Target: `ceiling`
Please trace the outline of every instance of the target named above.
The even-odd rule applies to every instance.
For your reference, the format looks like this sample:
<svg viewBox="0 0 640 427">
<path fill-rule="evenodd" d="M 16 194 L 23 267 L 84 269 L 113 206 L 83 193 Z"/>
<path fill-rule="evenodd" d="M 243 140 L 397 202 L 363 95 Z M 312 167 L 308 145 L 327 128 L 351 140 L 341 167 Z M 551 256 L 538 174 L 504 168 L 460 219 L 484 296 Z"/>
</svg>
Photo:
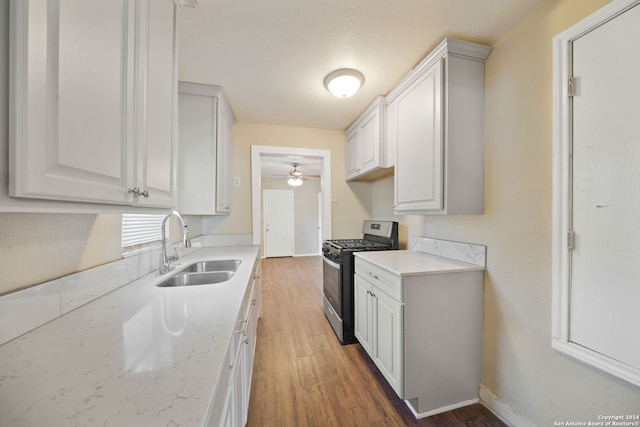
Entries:
<svg viewBox="0 0 640 427">
<path fill-rule="evenodd" d="M 293 169 L 292 163 L 298 164 L 297 171 L 301 172 L 303 176 L 309 179 L 315 179 L 320 177 L 322 166 L 322 160 L 318 158 L 302 156 L 261 156 L 261 173 L 262 177 L 279 178 L 286 178 Z"/>
<path fill-rule="evenodd" d="M 179 80 L 223 86 L 238 121 L 338 130 L 345 130 L 376 96 L 387 94 L 397 82 L 447 36 L 491 46 L 525 16 L 546 0 L 241 0 L 198 0 L 197 8 L 181 7 L 179 27 Z M 323 85 L 324 76 L 337 68 L 356 68 L 364 74 L 365 82 L 360 91 L 350 99 L 339 99 L 330 94 Z"/>
</svg>

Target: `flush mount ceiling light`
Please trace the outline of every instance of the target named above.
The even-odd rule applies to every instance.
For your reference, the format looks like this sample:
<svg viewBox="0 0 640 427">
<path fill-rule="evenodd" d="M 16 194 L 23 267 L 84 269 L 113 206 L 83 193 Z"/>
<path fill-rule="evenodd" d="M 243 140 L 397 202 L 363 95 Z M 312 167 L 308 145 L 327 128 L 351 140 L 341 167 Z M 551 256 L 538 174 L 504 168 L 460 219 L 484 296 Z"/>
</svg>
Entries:
<svg viewBox="0 0 640 427">
<path fill-rule="evenodd" d="M 355 94 L 364 82 L 364 75 L 357 70 L 344 68 L 333 71 L 326 76 L 324 82 L 325 87 L 334 95 L 339 98 L 348 98 Z"/>
</svg>

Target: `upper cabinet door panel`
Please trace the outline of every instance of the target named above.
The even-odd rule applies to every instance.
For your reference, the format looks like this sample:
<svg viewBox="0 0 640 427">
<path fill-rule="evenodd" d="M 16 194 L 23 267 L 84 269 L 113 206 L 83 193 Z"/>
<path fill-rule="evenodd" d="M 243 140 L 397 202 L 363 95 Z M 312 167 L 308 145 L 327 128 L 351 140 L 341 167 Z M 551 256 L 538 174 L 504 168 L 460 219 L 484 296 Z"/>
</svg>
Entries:
<svg viewBox="0 0 640 427">
<path fill-rule="evenodd" d="M 380 166 L 380 118 L 379 114 L 372 114 L 361 126 L 360 131 L 361 135 L 360 142 L 360 151 L 361 173 L 364 173 L 374 169 Z"/>
<path fill-rule="evenodd" d="M 423 210 L 443 208 L 443 177 L 442 162 L 443 130 L 442 113 L 443 59 L 432 66 L 429 70 L 395 101 L 397 110 L 397 122 L 398 147 L 395 174 L 396 172 L 396 210 Z"/>
<path fill-rule="evenodd" d="M 148 191 L 149 197 L 138 198 L 137 204 L 172 207 L 177 203 L 175 181 L 177 162 L 177 156 L 175 152 L 176 131 L 175 120 L 176 115 L 177 79 L 175 63 L 176 41 L 176 7 L 172 0 L 140 0 L 138 76 L 138 130 L 137 147 L 138 187 Z"/>
<path fill-rule="evenodd" d="M 102 0 L 89 2 L 78 0 L 53 1 L 32 0 L 11 3 L 12 42 L 11 97 L 12 111 L 10 144 L 11 154 L 11 196 L 120 203 L 127 203 L 130 197 L 126 190 L 131 171 L 125 161 L 131 128 L 126 114 L 133 103 L 130 82 L 132 49 L 127 39 L 132 27 L 133 4 L 127 1 Z"/>
<path fill-rule="evenodd" d="M 346 142 L 346 180 L 374 180 L 386 175 L 384 169 L 389 168 L 386 143 L 386 130 L 385 125 L 387 104 L 384 97 L 378 96 L 345 132 Z"/>
<path fill-rule="evenodd" d="M 349 179 L 354 177 L 358 175 L 358 157 L 359 149 L 360 133 L 356 131 L 349 135 L 347 135 L 346 142 L 346 178 Z"/>
</svg>

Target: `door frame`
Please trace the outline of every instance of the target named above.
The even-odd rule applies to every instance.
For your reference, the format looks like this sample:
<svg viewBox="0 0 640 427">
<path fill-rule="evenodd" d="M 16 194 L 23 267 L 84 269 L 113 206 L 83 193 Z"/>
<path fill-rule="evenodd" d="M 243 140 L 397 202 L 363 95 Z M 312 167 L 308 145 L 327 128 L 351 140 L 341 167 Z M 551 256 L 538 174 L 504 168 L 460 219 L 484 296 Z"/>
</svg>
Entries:
<svg viewBox="0 0 640 427">
<path fill-rule="evenodd" d="M 569 80 L 572 75 L 572 45 L 573 41 L 628 10 L 640 4 L 640 0 L 615 0 L 553 38 L 553 150 L 552 243 L 552 348 L 640 387 L 640 369 L 625 364 L 572 342 L 570 331 L 571 299 L 570 266 L 570 252 L 573 248 L 572 217 L 572 175 L 568 160 L 572 155 L 572 105 L 569 88 Z"/>
<path fill-rule="evenodd" d="M 321 178 L 320 176 L 322 199 L 322 216 L 320 219 L 322 240 L 327 240 L 331 238 L 332 223 L 331 222 L 331 156 L 329 150 L 286 147 L 252 145 L 251 150 L 252 210 L 252 223 L 253 245 L 260 245 L 262 241 L 262 185 L 261 181 L 262 157 L 276 157 L 280 156 L 284 157 L 292 155 L 307 157 L 314 157 L 321 160 Z"/>
</svg>

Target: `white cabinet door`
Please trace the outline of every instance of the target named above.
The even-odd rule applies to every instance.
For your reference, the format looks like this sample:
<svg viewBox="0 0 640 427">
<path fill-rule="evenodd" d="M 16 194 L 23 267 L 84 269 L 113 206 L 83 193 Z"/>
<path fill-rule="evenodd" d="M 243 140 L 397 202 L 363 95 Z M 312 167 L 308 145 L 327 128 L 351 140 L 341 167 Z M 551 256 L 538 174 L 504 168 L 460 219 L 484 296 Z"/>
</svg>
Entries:
<svg viewBox="0 0 640 427">
<path fill-rule="evenodd" d="M 10 191 L 12 196 L 20 197 L 117 204 L 142 204 L 163 207 L 175 206 L 174 176 L 175 172 L 174 133 L 176 7 L 172 1 L 97 0 L 90 2 L 79 0 L 52 1 L 36 0 L 15 1 L 11 3 L 12 36 L 11 91 L 11 139 Z"/>
<path fill-rule="evenodd" d="M 444 197 L 443 170 L 443 119 L 442 112 L 443 60 L 441 59 L 431 66 L 425 73 L 394 101 L 395 120 L 398 145 L 395 172 L 395 211 L 432 210 L 442 209 Z"/>
<path fill-rule="evenodd" d="M 377 112 L 373 112 L 364 120 L 360 127 L 359 174 L 364 174 L 377 168 L 380 167 L 380 117 Z"/>
<path fill-rule="evenodd" d="M 358 131 L 354 131 L 353 133 L 347 135 L 346 140 L 346 176 L 347 180 L 356 177 L 358 174 L 358 163 L 359 151 L 358 153 L 360 135 Z"/>
<path fill-rule="evenodd" d="M 350 180 L 362 177 L 374 171 L 388 167 L 387 162 L 386 149 L 383 145 L 386 139 L 386 127 L 382 125 L 386 117 L 386 111 L 387 105 L 384 97 L 378 97 L 345 132 L 346 140 L 346 179 Z"/>
<path fill-rule="evenodd" d="M 184 82 L 178 82 L 178 138 L 179 142 L 178 169 L 178 209 L 185 214 L 206 215 L 228 214 L 230 210 L 230 189 L 231 183 L 230 170 L 231 127 L 235 123 L 235 119 L 221 87 Z"/>
<path fill-rule="evenodd" d="M 176 29 L 177 7 L 172 0 L 147 0 L 139 2 L 139 33 L 140 31 L 137 83 L 137 120 L 138 129 L 136 141 L 136 187 L 148 192 L 148 197 L 136 197 L 136 204 L 166 207 L 174 207 L 177 201 L 175 183 L 177 161 L 176 148 L 175 106 L 177 93 L 176 52 Z"/>
<path fill-rule="evenodd" d="M 243 348 L 241 359 L 243 373 L 242 376 L 242 419 L 242 425 L 246 424 L 248 417 L 248 413 L 250 397 L 252 375 L 257 337 L 257 329 L 259 309 L 257 302 L 257 291 L 255 280 L 254 282 L 254 288 L 250 298 L 250 304 L 247 329 L 247 334 L 242 338 L 244 339 L 242 344 Z"/>
<path fill-rule="evenodd" d="M 11 3 L 12 36 L 15 56 L 11 66 L 11 139 L 11 195 L 21 197 L 120 203 L 128 203 L 131 197 L 127 191 L 133 170 L 126 162 L 128 145 L 134 136 L 128 112 L 133 106 L 133 91 L 132 80 L 134 47 L 127 35 L 134 30 L 134 1 L 99 0 L 88 2 L 81 0 L 68 0 L 56 2 L 16 0 Z"/>
<path fill-rule="evenodd" d="M 402 214 L 442 215 L 447 214 L 482 214 L 484 210 L 484 146 L 483 142 L 484 104 L 484 63 L 491 50 L 485 46 L 450 39 L 446 39 L 409 74 L 387 97 L 389 104 L 387 111 L 388 138 L 387 143 L 396 145 L 395 184 L 395 213 Z"/>
<path fill-rule="evenodd" d="M 402 371 L 403 363 L 402 359 L 403 351 L 403 319 L 402 304 L 396 301 L 377 288 L 373 286 L 373 302 L 374 306 L 373 311 L 373 360 L 376 365 L 392 387 L 401 398 L 403 397 L 402 379 Z"/>
<path fill-rule="evenodd" d="M 231 209 L 230 195 L 231 185 L 231 169 L 230 165 L 231 159 L 231 127 L 234 121 L 229 110 L 225 108 L 225 104 L 219 102 L 217 116 L 217 140 L 216 161 L 217 165 L 216 184 L 216 209 L 218 213 L 230 213 Z"/>
<path fill-rule="evenodd" d="M 365 350 L 370 356 L 383 375 L 399 396 L 402 397 L 403 341 L 403 315 L 402 304 L 395 300 L 364 278 L 356 274 L 354 278 L 355 322 L 355 335 Z"/>
<path fill-rule="evenodd" d="M 373 297 L 371 292 L 372 286 L 358 275 L 354 275 L 354 302 L 355 317 L 354 322 L 355 336 L 368 354 L 372 355 L 372 341 L 373 337 L 372 328 L 372 321 Z"/>
</svg>

